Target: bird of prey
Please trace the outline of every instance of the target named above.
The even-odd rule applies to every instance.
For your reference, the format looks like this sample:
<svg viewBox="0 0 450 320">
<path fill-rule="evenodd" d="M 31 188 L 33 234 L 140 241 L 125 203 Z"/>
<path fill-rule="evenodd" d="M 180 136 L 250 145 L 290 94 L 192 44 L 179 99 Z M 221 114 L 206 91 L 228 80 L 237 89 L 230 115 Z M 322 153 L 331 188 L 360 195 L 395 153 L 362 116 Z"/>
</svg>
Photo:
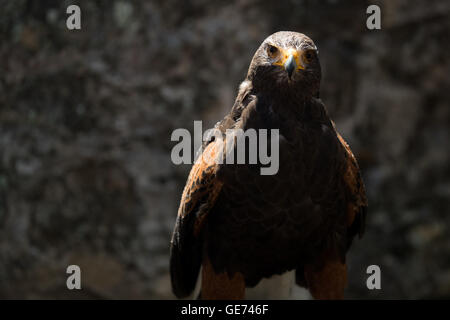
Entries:
<svg viewBox="0 0 450 320">
<path fill-rule="evenodd" d="M 183 192 L 171 241 L 170 272 L 173 293 L 180 298 L 187 297 L 193 292 L 201 269 L 201 299 L 244 299 L 248 288 L 255 287 L 262 279 L 295 271 L 295 283 L 307 288 L 314 299 L 343 299 L 347 280 L 346 255 L 355 236 L 361 237 L 364 231 L 367 203 L 364 186 L 356 159 L 348 145 L 336 130 L 319 95 L 321 72 L 317 47 L 309 37 L 301 33 L 282 31 L 273 34 L 266 38 L 255 53 L 231 111 L 215 127 L 225 135 L 226 129 L 279 129 L 279 171 L 273 175 L 260 175 L 261 164 L 226 164 L 216 160 L 223 146 L 215 138 L 205 142 L 201 159 L 193 165 Z"/>
</svg>

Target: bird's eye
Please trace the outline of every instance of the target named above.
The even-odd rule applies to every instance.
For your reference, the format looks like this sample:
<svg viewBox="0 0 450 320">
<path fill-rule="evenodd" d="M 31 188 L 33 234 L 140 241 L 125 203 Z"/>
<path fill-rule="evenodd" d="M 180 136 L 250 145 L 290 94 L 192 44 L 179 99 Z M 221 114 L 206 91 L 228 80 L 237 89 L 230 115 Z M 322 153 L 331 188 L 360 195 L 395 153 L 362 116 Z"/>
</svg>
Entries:
<svg viewBox="0 0 450 320">
<path fill-rule="evenodd" d="M 314 53 L 311 51 L 306 51 L 303 56 L 303 60 L 307 63 L 309 63 L 313 60 L 314 56 Z"/>
<path fill-rule="evenodd" d="M 278 52 L 278 48 L 274 46 L 270 45 L 269 45 L 267 49 L 268 54 L 271 58 L 275 57 Z"/>
</svg>

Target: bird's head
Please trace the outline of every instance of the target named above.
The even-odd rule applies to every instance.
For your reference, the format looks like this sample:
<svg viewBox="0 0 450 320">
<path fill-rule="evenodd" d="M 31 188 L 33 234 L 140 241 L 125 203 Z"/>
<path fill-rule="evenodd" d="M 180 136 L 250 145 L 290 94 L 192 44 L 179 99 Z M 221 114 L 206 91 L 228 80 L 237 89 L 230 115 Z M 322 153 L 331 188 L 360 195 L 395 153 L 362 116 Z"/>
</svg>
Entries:
<svg viewBox="0 0 450 320">
<path fill-rule="evenodd" d="M 281 31 L 273 34 L 266 38 L 256 52 L 250 65 L 247 78 L 252 82 L 254 87 L 262 89 L 269 92 L 277 91 L 284 94 L 294 93 L 306 97 L 314 96 L 318 95 L 320 85 L 321 73 L 321 69 L 318 57 L 318 51 L 313 41 L 305 35 L 300 33 Z"/>
</svg>

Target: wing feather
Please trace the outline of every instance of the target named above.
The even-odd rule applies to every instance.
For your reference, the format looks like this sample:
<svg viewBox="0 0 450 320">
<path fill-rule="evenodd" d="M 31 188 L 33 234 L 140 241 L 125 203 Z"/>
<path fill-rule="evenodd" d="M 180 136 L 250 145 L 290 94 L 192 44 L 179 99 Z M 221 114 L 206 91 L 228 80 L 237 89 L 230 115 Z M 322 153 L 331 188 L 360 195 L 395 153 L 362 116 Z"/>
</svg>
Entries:
<svg viewBox="0 0 450 320">
<path fill-rule="evenodd" d="M 217 178 L 218 165 L 216 159 L 218 155 L 219 144 L 213 141 L 207 145 L 202 154 L 193 166 L 191 170 L 185 187 L 182 196 L 174 230 L 172 235 L 170 265 L 172 288 L 176 296 L 180 298 L 188 296 L 194 290 L 202 260 L 202 243 L 200 234 L 208 213 L 214 205 L 222 187 L 222 183 Z"/>
<path fill-rule="evenodd" d="M 361 173 L 356 159 L 348 145 L 339 133 L 338 134 L 339 140 L 346 151 L 347 162 L 344 177 L 344 182 L 346 186 L 349 200 L 347 206 L 347 223 L 349 230 L 349 246 L 353 237 L 358 234 L 361 238 L 364 232 L 366 216 L 368 203 L 367 200 L 364 184 L 362 180 Z"/>
</svg>

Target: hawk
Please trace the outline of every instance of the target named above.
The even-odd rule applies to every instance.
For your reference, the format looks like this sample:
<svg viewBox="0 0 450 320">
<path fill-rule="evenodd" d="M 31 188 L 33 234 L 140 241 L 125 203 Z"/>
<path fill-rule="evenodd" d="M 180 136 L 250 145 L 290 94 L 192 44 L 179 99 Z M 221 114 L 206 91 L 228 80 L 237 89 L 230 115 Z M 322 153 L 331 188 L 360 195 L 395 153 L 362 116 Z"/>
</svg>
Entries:
<svg viewBox="0 0 450 320">
<path fill-rule="evenodd" d="M 346 256 L 355 235 L 361 237 L 364 231 L 367 203 L 364 186 L 356 159 L 348 145 L 337 131 L 319 95 L 321 72 L 317 47 L 309 37 L 299 32 L 276 32 L 266 38 L 255 53 L 231 111 L 215 128 L 225 135 L 226 129 L 279 129 L 279 171 L 273 175 L 261 175 L 259 169 L 263 164 L 229 164 L 216 161 L 224 146 L 216 139 L 210 139 L 204 143 L 202 157 L 193 165 L 183 192 L 170 245 L 170 268 L 172 288 L 175 295 L 181 299 L 193 293 L 201 269 L 201 299 L 245 299 L 246 289 L 254 287 L 263 279 L 295 270 L 295 283 L 308 289 L 314 299 L 343 299 L 347 279 Z"/>
</svg>

